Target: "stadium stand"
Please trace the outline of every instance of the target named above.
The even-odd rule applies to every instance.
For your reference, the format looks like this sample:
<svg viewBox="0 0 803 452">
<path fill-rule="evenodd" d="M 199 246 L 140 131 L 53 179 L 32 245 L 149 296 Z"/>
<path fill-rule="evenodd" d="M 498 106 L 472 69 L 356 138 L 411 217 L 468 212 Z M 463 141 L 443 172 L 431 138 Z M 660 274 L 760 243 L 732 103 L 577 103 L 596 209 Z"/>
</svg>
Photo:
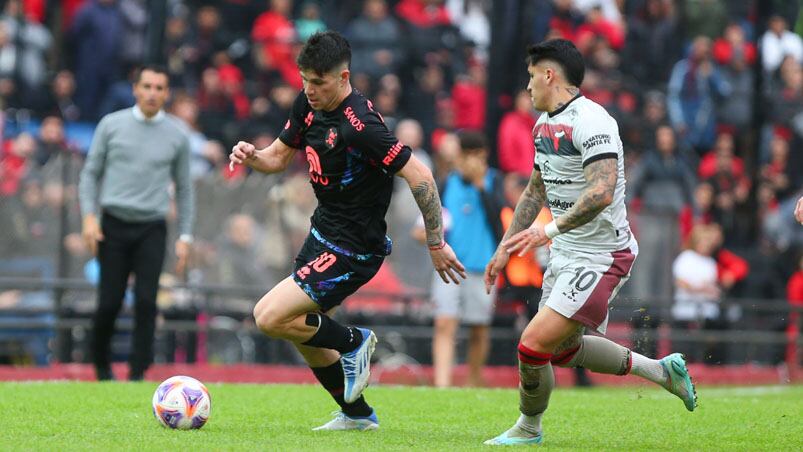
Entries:
<svg viewBox="0 0 803 452">
<path fill-rule="evenodd" d="M 170 273 L 172 256 L 165 265 L 159 361 L 299 364 L 293 351 L 256 333 L 249 313 L 262 292 L 289 272 L 293 255 L 306 235 L 315 201 L 306 179 L 306 162 L 301 155 L 286 175 L 273 177 L 226 169 L 227 149 L 244 137 L 263 147 L 277 136 L 301 84 L 293 57 L 311 31 L 329 28 L 343 32 L 354 46 L 352 84 L 371 98 L 390 126 L 414 120 L 424 133 L 416 152 L 427 158 L 440 181 L 453 164 L 447 147 L 456 130 L 484 130 L 493 146 L 492 165 L 509 173 L 529 174 L 528 158 L 534 152 L 526 134 L 537 116 L 515 100 L 526 84 L 524 44 L 554 37 L 572 39 L 589 64 L 582 94 L 604 106 L 617 119 L 625 146 L 629 214 L 642 248 L 631 281 L 620 294 L 610 327 L 617 339 L 665 352 L 672 341 L 719 345 L 714 359 L 699 357 L 704 363 L 800 367 L 803 229 L 791 215 L 803 186 L 803 10 L 791 2 L 738 1 L 610 0 L 358 0 L 305 2 L 253 0 L 169 0 L 160 3 L 129 0 L 7 0 L 0 21 L 0 362 L 37 364 L 86 361 L 86 330 L 92 306 L 92 257 L 81 241 L 76 191 L 77 178 L 100 116 L 130 104 L 130 70 L 143 62 L 165 63 L 174 82 L 169 110 L 183 121 L 191 137 L 197 208 L 195 251 L 186 280 Z M 379 356 L 398 367 L 430 363 L 431 317 L 427 252 L 409 240 L 413 202 L 398 189 L 389 213 L 390 234 L 402 243 L 373 285 L 354 298 L 341 315 L 353 322 L 374 325 L 378 334 L 396 338 Z M 672 266 L 694 226 L 711 224 L 722 233 L 713 256 L 718 268 L 717 328 L 700 317 L 679 325 L 671 316 L 675 293 Z M 524 310 L 520 304 L 500 307 L 494 321 L 491 366 L 514 365 L 514 343 Z M 128 344 L 123 335 L 116 342 L 117 359 L 126 357 Z"/>
</svg>

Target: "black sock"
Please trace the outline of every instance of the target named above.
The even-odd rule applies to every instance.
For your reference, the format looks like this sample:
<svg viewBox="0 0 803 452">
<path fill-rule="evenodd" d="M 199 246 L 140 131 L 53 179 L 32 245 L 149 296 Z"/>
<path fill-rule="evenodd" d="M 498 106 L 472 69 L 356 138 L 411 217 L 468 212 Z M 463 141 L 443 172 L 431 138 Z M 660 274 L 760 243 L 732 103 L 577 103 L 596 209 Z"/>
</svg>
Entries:
<svg viewBox="0 0 803 452">
<path fill-rule="evenodd" d="M 325 367 L 315 367 L 311 369 L 318 380 L 340 406 L 344 414 L 351 417 L 367 417 L 372 413 L 372 409 L 366 402 L 362 395 L 354 402 L 350 404 L 346 403 L 343 396 L 344 390 L 344 376 L 341 363 L 339 360 L 329 366 Z"/>
<path fill-rule="evenodd" d="M 356 328 L 343 326 L 324 314 L 311 313 L 306 316 L 306 324 L 312 326 L 318 326 L 318 330 L 310 339 L 303 343 L 304 345 L 321 348 L 327 348 L 336 350 L 342 354 L 353 351 L 362 343 L 363 339 L 361 332 Z"/>
</svg>

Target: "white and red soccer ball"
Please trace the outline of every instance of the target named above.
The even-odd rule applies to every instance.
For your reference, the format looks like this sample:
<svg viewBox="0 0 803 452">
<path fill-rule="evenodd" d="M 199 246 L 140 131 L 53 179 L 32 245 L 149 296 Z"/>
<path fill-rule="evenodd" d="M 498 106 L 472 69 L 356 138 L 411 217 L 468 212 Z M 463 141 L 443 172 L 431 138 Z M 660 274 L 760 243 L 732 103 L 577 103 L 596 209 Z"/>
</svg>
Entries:
<svg viewBox="0 0 803 452">
<path fill-rule="evenodd" d="M 211 399 L 207 388 L 200 382 L 192 377 L 184 376 L 174 376 L 161 383 L 156 390 L 152 400 L 153 412 L 158 421 L 165 427 L 184 430 L 201 428 L 208 420 L 211 409 Z"/>
</svg>

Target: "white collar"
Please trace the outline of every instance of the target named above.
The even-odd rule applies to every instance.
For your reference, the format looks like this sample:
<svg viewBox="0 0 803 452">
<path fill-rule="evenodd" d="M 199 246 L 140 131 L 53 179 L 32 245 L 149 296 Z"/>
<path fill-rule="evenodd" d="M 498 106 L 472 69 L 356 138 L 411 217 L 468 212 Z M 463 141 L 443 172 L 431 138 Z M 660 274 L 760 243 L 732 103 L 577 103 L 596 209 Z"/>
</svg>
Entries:
<svg viewBox="0 0 803 452">
<path fill-rule="evenodd" d="M 159 122 L 164 118 L 166 114 L 165 114 L 164 110 L 159 110 L 156 115 L 150 118 L 147 118 L 138 105 L 134 105 L 132 109 L 133 114 L 136 119 L 141 122 L 150 123 L 155 123 Z"/>
</svg>

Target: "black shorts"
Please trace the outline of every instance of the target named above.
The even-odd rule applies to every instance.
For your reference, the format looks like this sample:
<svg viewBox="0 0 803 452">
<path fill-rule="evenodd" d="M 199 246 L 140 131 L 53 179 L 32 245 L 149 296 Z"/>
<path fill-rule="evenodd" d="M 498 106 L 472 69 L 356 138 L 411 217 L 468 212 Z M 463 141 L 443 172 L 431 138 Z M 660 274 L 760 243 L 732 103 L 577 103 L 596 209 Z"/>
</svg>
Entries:
<svg viewBox="0 0 803 452">
<path fill-rule="evenodd" d="M 354 293 L 377 273 L 384 260 L 385 255 L 375 254 L 357 254 L 339 247 L 327 241 L 313 228 L 295 259 L 293 278 L 297 285 L 314 301 L 319 305 L 324 312 L 341 304 L 346 297 Z M 388 254 L 391 249 L 388 238 Z"/>
</svg>

